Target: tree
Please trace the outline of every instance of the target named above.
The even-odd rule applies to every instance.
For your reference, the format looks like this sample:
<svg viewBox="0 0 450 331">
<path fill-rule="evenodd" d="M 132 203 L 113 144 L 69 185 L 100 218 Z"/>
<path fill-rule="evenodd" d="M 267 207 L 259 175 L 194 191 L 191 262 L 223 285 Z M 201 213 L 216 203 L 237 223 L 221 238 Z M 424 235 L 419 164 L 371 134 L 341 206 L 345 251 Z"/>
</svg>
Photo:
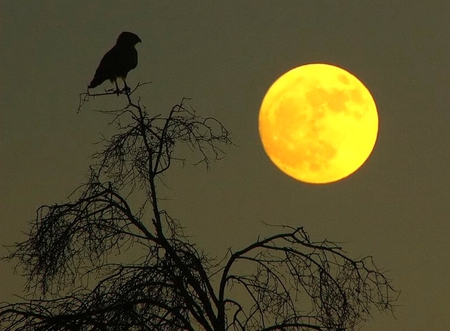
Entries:
<svg viewBox="0 0 450 331">
<path fill-rule="evenodd" d="M 229 133 L 219 121 L 211 117 L 202 117 L 187 106 L 188 100 L 184 99 L 165 115 L 150 116 L 138 97 L 134 101 L 134 93 L 144 84 L 139 84 L 134 90 L 121 92 L 128 105 L 121 110 L 104 112 L 114 117 L 111 123 L 117 124 L 117 133 L 102 139 L 103 148 L 96 154 L 86 182 L 74 191 L 67 203 L 40 206 L 32 223 L 28 239 L 11 247 L 7 260 L 15 260 L 26 276 L 26 292 L 35 297 L 18 303 L 1 303 L 0 308 L 0 322 L 7 330 L 161 330 L 165 331 L 186 330 L 225 331 L 270 330 L 352 330 L 368 317 L 373 307 L 383 311 L 392 311 L 397 294 L 386 277 L 373 263 L 371 257 L 352 259 L 336 244 L 328 241 L 313 241 L 303 228 L 281 227 L 280 232 L 268 237 L 258 239 L 244 248 L 230 249 L 220 261 L 212 258 L 184 235 L 182 225 L 160 206 L 159 186 L 174 162 L 186 161 L 179 156 L 179 149 L 186 145 L 197 156 L 196 161 L 209 167 L 211 162 L 225 156 L 221 146 L 231 144 Z M 127 262 L 120 258 L 130 249 L 141 257 Z M 82 104 L 98 94 L 82 94 Z M 105 95 L 116 94 L 108 90 Z"/>
</svg>

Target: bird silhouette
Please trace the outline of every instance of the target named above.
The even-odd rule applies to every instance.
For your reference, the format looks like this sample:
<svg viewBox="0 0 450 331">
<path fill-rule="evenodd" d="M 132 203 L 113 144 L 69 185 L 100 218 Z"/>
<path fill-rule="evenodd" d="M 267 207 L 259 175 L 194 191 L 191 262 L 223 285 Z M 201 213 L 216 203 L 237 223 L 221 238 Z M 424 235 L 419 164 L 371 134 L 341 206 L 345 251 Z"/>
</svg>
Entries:
<svg viewBox="0 0 450 331">
<path fill-rule="evenodd" d="M 115 82 L 116 88 L 116 93 L 119 94 L 119 90 L 117 82 L 117 78 L 123 78 L 125 89 L 129 89 L 125 80 L 129 71 L 137 67 L 138 59 L 138 54 L 134 46 L 142 40 L 135 34 L 130 32 L 122 32 L 119 36 L 116 43 L 103 57 L 88 88 L 94 88 L 100 85 L 108 79 L 112 82 Z"/>
</svg>

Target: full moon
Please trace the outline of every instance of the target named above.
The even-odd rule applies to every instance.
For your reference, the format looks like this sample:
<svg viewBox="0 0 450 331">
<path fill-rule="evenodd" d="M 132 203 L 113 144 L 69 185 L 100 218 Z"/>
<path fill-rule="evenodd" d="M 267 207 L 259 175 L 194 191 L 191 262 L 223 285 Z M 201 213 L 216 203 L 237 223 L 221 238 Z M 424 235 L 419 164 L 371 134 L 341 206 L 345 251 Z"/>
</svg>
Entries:
<svg viewBox="0 0 450 331">
<path fill-rule="evenodd" d="M 259 131 L 264 149 L 274 164 L 286 174 L 302 182 L 320 184 L 335 182 L 351 175 L 366 161 L 373 149 L 377 138 L 378 128 L 378 115 L 375 102 L 369 90 L 353 75 L 341 68 L 326 64 L 308 64 L 293 69 L 284 74 L 274 82 L 265 95 L 259 112 Z"/>
</svg>

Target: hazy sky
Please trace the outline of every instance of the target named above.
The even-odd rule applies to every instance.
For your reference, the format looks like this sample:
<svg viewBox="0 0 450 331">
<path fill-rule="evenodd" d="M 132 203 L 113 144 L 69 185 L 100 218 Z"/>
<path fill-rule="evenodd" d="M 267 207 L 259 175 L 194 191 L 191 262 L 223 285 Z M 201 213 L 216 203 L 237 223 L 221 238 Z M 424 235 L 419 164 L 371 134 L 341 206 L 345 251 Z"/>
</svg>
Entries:
<svg viewBox="0 0 450 331">
<path fill-rule="evenodd" d="M 402 292 L 395 318 L 374 312 L 374 317 L 362 330 L 447 330 L 450 323 L 450 239 L 450 67 L 450 0 L 327 1 L 121 1 L 0 1 L 0 199 L 0 244 L 9 244 L 25 238 L 23 234 L 39 205 L 61 202 L 85 179 L 90 155 L 97 149 L 93 144 L 107 128 L 108 118 L 89 110 L 124 107 L 126 98 L 97 98 L 77 115 L 78 94 L 85 91 L 101 58 L 122 31 L 134 31 L 143 41 L 138 45 L 139 65 L 129 76 L 128 83 L 154 82 L 140 91 L 142 101 L 151 113 L 165 112 L 184 97 L 192 97 L 191 104 L 200 115 L 217 117 L 227 127 L 236 146 L 227 148 L 228 156 L 206 172 L 203 167 L 175 166 L 165 179 L 169 187 L 164 207 L 187 227 L 187 231 L 200 246 L 217 255 L 223 255 L 228 247 L 238 248 L 275 230 L 263 226 L 261 221 L 305 227 L 313 239 L 341 241 L 349 254 L 355 257 L 371 255 Z M 340 66 L 355 74 L 371 91 L 379 108 L 380 128 L 377 144 L 368 162 L 355 175 L 334 184 L 317 186 L 300 183 L 281 173 L 264 154 L 258 135 L 258 111 L 263 96 L 273 81 L 286 71 L 302 64 L 322 62 Z M 13 264 L 0 263 L 0 301 L 14 301 L 13 293 L 21 294 L 22 279 L 13 273 Z"/>
</svg>

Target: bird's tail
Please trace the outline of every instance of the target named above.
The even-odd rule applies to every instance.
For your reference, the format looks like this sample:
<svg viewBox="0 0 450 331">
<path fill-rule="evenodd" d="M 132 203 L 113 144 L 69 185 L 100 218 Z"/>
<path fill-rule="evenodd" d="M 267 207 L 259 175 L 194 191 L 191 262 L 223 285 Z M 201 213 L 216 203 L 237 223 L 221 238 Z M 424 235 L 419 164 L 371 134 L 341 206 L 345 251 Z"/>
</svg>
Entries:
<svg viewBox="0 0 450 331">
<path fill-rule="evenodd" d="M 90 83 L 88 87 L 89 88 L 94 88 L 98 86 L 102 83 L 104 82 L 97 77 L 94 77 Z"/>
</svg>

